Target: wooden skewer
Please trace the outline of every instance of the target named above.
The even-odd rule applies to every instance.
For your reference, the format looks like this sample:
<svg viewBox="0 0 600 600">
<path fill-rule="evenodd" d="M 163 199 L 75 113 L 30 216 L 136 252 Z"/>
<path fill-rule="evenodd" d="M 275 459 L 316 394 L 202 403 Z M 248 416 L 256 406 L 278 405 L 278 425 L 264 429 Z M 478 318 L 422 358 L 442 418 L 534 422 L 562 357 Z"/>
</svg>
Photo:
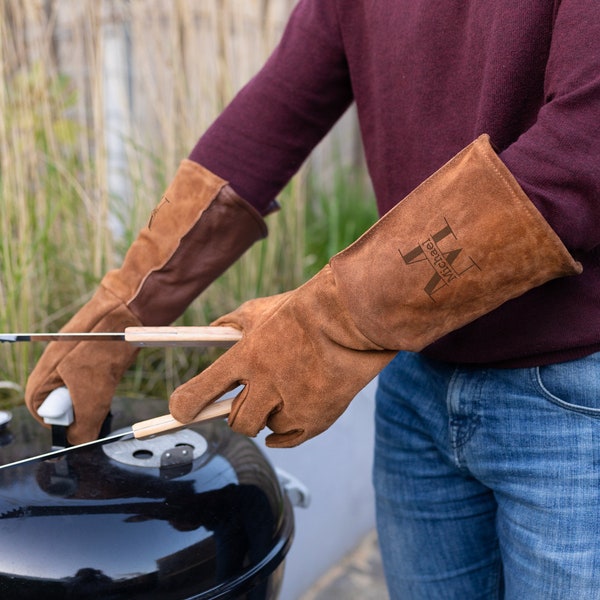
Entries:
<svg viewBox="0 0 600 600">
<path fill-rule="evenodd" d="M 242 333 L 238 330 L 231 327 L 192 326 L 186 327 L 129 327 L 125 329 L 125 341 L 138 346 L 196 346 L 209 347 L 213 346 L 226 347 L 231 346 L 241 339 Z"/>
<path fill-rule="evenodd" d="M 135 438 L 139 439 L 162 433 L 179 429 L 190 425 L 191 423 L 184 424 L 178 421 L 169 414 L 136 423 L 132 427 L 132 431 Z M 230 413 L 233 400 L 234 399 L 231 398 L 218 401 L 208 406 L 202 411 L 197 416 L 192 423 L 195 423 L 221 417 L 225 417 Z"/>
</svg>

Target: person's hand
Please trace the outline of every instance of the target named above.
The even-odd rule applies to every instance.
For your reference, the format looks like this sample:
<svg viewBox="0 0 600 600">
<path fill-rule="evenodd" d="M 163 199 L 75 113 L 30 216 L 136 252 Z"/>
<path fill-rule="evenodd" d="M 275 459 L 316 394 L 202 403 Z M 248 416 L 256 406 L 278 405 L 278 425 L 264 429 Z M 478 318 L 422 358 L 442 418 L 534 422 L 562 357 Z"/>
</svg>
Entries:
<svg viewBox="0 0 600 600">
<path fill-rule="evenodd" d="M 235 311 L 218 319 L 213 325 L 236 327 L 244 333 L 242 339 L 197 377 L 179 387 L 171 396 L 170 409 L 175 419 L 185 422 L 192 420 L 201 407 L 240 385 L 245 386 L 234 402 L 229 422 L 234 430 L 253 437 L 267 425 L 274 433 L 267 437 L 266 444 L 275 447 L 294 446 L 322 432 L 340 416 L 353 398 L 394 356 L 395 352 L 385 351 L 360 334 L 347 311 L 339 302 L 331 288 L 332 278 L 330 270 L 326 269 L 298 290 L 275 296 L 248 301 Z M 329 317 L 323 318 L 325 308 Z"/>
<path fill-rule="evenodd" d="M 200 293 L 232 264 L 257 240 L 267 235 L 267 228 L 260 214 L 235 193 L 228 183 L 191 160 L 184 160 L 160 202 L 152 213 L 148 223 L 128 250 L 121 267 L 107 273 L 93 298 L 68 323 L 62 332 L 123 332 L 127 326 L 157 326 L 171 324 Z M 96 438 L 110 407 L 115 390 L 125 371 L 136 357 L 137 349 L 124 342 L 60 342 L 49 345 L 28 380 L 25 399 L 30 412 L 41 422 L 37 410 L 51 391 L 63 385 L 68 388 L 72 399 L 75 420 L 68 430 L 68 439 L 73 444 L 86 442 Z"/>
<path fill-rule="evenodd" d="M 359 390 L 389 362 L 397 350 L 419 351 L 436 340 L 552 278 L 578 274 L 582 270 L 494 152 L 486 136 L 481 136 L 409 195 L 306 284 L 285 296 L 244 307 L 221 320 L 220 324 L 236 325 L 245 332 L 240 341 L 206 370 L 173 392 L 169 403 L 172 416 L 187 423 L 216 398 L 240 385 L 245 386 L 234 401 L 228 422 L 234 430 L 254 437 L 265 425 L 274 432 L 267 439 L 268 446 L 294 446 L 322 432 L 339 417 Z"/>
<path fill-rule="evenodd" d="M 50 392 L 59 387 L 66 386 L 69 390 L 73 405 L 75 420 L 68 430 L 68 439 L 73 444 L 86 442 L 97 438 L 103 423 L 109 411 L 115 390 L 124 373 L 134 360 L 139 349 L 125 342 L 115 341 L 97 341 L 63 342 L 50 342 L 30 376 L 26 385 L 25 401 L 31 413 L 41 421 L 37 411 Z M 116 298 L 101 286 L 93 297 L 61 331 L 66 332 L 122 332 L 127 326 L 140 326 L 139 320 Z"/>
</svg>

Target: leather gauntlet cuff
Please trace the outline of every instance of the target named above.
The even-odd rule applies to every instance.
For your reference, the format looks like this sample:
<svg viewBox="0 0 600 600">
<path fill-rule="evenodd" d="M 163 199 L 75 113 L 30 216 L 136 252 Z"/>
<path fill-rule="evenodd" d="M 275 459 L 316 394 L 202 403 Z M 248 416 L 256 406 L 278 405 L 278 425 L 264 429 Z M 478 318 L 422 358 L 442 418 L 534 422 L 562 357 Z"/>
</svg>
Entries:
<svg viewBox="0 0 600 600">
<path fill-rule="evenodd" d="M 493 310 L 503 303 L 554 278 L 581 273 L 582 267 L 570 255 L 558 237 L 528 198 L 492 148 L 487 135 L 483 135 L 468 146 L 411 193 L 352 245 L 330 260 L 339 294 L 361 333 L 382 348 L 418 351 L 448 333 Z"/>
<path fill-rule="evenodd" d="M 175 320 L 200 293 L 232 264 L 256 241 L 267 236 L 267 227 L 260 214 L 240 197 L 225 181 L 190 160 L 183 160 L 175 177 L 149 221 L 129 250 L 120 269 L 107 273 L 101 283 L 123 302 L 142 324 L 149 326 L 167 325 Z"/>
</svg>

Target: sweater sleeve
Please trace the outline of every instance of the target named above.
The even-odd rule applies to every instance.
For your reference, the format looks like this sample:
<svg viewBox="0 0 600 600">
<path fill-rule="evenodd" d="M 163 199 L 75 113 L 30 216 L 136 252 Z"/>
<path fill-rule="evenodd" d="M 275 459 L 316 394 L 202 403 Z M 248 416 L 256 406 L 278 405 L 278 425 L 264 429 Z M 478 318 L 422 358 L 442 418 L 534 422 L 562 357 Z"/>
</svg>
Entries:
<svg viewBox="0 0 600 600">
<path fill-rule="evenodd" d="M 600 13 L 596 0 L 562 0 L 557 12 L 547 66 L 545 86 L 545 101 L 536 121 L 518 140 L 501 153 L 501 157 L 531 199 L 570 250 L 587 252 L 600 244 Z"/>
<path fill-rule="evenodd" d="M 297 171 L 312 150 L 347 109 L 353 99 L 347 64 L 337 23 L 335 2 L 315 0 L 301 0 L 293 12 L 279 44 L 257 75 L 246 84 L 199 140 L 189 157 L 230 182 L 234 189 L 261 212 L 265 212 L 275 197 Z"/>
</svg>

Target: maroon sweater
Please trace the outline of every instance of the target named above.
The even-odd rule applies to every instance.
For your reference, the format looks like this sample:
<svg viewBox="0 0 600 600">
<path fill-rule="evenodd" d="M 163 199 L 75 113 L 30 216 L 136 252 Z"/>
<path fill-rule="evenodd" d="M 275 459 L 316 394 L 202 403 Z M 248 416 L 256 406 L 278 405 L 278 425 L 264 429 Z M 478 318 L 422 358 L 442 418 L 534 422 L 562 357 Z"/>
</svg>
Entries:
<svg viewBox="0 0 600 600">
<path fill-rule="evenodd" d="M 199 141 L 189 157 L 229 180 L 237 192 L 263 211 L 352 102 L 356 103 L 367 161 L 381 215 L 387 211 L 480 133 L 489 133 L 502 159 L 584 269 L 583 275 L 553 281 L 522 296 L 433 344 L 424 353 L 444 361 L 512 366 L 525 366 L 572 359 L 600 349 L 600 28 L 600 6 L 596 0 L 300 0 L 279 45 L 261 71 L 240 92 Z"/>
</svg>

